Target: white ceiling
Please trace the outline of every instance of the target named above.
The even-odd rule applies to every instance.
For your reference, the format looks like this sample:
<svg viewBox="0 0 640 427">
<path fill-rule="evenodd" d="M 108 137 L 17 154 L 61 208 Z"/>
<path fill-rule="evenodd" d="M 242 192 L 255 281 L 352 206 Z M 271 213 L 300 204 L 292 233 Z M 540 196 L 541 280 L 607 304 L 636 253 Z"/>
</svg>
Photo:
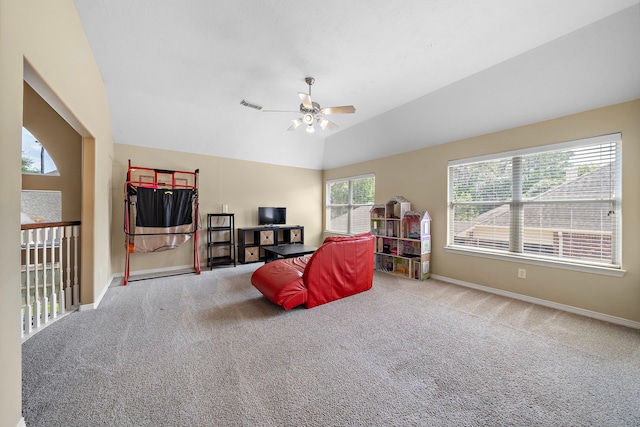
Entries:
<svg viewBox="0 0 640 427">
<path fill-rule="evenodd" d="M 327 169 L 630 100 L 640 98 L 640 0 L 412 0 L 400 2 L 385 0 L 334 0 L 310 2 L 291 0 L 135 0 L 74 0 L 105 82 L 115 142 L 314 169 Z M 261 105 L 266 109 L 299 110 L 298 92 L 308 91 L 304 78 L 313 75 L 312 98 L 322 106 L 355 105 L 356 114 L 330 116 L 340 129 L 307 134 L 302 127 L 291 133 L 285 129 L 301 114 L 260 112 L 240 105 L 242 98 Z"/>
</svg>

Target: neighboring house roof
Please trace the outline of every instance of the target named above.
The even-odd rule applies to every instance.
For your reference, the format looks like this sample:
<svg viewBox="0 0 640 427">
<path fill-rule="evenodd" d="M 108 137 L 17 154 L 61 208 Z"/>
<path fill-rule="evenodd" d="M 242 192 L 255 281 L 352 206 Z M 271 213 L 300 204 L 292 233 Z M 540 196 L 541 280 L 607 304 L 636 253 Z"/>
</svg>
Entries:
<svg viewBox="0 0 640 427">
<path fill-rule="evenodd" d="M 57 222 L 61 221 L 61 215 L 62 211 L 61 202 L 61 192 L 57 191 L 41 190 L 23 190 L 21 194 L 21 224 L 41 222 Z"/>
<path fill-rule="evenodd" d="M 524 228 L 563 230 L 597 230 L 605 232 L 611 232 L 612 221 L 607 216 L 610 206 L 604 203 L 576 203 L 571 209 L 563 210 L 561 215 L 556 205 L 538 204 L 524 204 Z M 611 198 L 611 179 L 612 175 L 610 165 L 605 165 L 599 168 L 570 180 L 559 186 L 530 199 L 534 201 L 550 201 L 580 199 L 589 198 L 606 200 Z M 464 222 L 462 226 L 455 231 L 457 235 L 465 233 L 478 226 L 491 226 L 508 227 L 510 223 L 510 207 L 507 203 L 478 216 L 476 222 Z M 586 213 L 602 209 L 602 215 L 597 218 Z"/>
<path fill-rule="evenodd" d="M 367 205 L 368 206 L 361 206 L 351 210 L 352 214 L 351 222 L 352 230 L 369 230 L 370 226 L 370 210 L 371 206 Z M 345 212 L 344 214 L 331 218 L 331 228 L 335 230 L 347 230 L 349 218 L 348 212 Z"/>
<path fill-rule="evenodd" d="M 34 223 L 41 222 L 44 221 L 40 218 L 35 217 L 28 214 L 24 212 L 21 212 L 21 224 L 30 224 Z"/>
</svg>

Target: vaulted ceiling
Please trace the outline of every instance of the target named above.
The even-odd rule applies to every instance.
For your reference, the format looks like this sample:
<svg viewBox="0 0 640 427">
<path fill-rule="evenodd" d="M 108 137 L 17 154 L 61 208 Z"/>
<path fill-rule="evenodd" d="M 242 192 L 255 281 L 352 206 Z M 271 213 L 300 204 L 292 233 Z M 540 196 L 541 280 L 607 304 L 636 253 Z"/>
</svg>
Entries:
<svg viewBox="0 0 640 427">
<path fill-rule="evenodd" d="M 105 83 L 115 142 L 314 169 L 327 169 L 640 98 L 640 0 L 457 0 L 412 0 L 400 2 L 385 0 L 328 0 L 319 2 L 234 0 L 74 0 Z M 329 116 L 339 128 L 307 134 L 303 128 L 287 132 L 292 120 L 300 117 L 298 92 L 308 92 L 305 76 L 313 76 L 312 99 L 323 107 L 355 105 L 356 113 Z M 262 112 L 239 104 L 244 99 L 270 109 L 288 112 Z"/>
</svg>

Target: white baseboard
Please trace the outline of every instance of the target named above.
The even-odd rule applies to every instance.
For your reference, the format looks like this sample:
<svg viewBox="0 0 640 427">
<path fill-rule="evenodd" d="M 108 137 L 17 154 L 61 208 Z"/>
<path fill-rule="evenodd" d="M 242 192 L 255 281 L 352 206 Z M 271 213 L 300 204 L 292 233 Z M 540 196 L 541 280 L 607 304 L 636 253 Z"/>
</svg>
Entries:
<svg viewBox="0 0 640 427">
<path fill-rule="evenodd" d="M 78 311 L 86 311 L 95 309 L 97 306 L 97 304 L 96 303 L 92 303 L 90 304 L 82 304 L 78 307 Z"/>
<path fill-rule="evenodd" d="M 107 283 L 103 288 L 101 292 L 96 298 L 94 302 L 90 304 L 81 304 L 79 307 L 79 311 L 84 311 L 96 309 L 105 295 L 110 285 L 116 276 L 117 275 L 112 275 L 109 279 Z"/>
<path fill-rule="evenodd" d="M 19 421 L 16 427 L 26 427 L 26 424 L 24 418 L 22 417 Z"/>
<path fill-rule="evenodd" d="M 568 312 L 591 318 L 636 329 L 640 329 L 640 322 L 637 322 L 622 318 L 592 311 L 580 308 L 558 303 L 507 291 L 472 283 L 433 274 L 430 276 L 435 279 L 470 288 L 519 300 Z"/>
</svg>

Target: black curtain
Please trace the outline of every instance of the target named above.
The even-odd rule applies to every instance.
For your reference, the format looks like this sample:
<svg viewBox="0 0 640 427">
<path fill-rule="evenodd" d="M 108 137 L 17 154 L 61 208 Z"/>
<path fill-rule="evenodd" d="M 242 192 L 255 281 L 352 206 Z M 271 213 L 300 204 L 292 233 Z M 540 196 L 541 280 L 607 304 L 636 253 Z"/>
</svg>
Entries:
<svg viewBox="0 0 640 427">
<path fill-rule="evenodd" d="M 195 190 L 189 189 L 155 189 L 140 187 L 137 190 L 136 226 L 151 227 L 170 227 L 192 223 L 192 207 L 195 194 Z"/>
</svg>

